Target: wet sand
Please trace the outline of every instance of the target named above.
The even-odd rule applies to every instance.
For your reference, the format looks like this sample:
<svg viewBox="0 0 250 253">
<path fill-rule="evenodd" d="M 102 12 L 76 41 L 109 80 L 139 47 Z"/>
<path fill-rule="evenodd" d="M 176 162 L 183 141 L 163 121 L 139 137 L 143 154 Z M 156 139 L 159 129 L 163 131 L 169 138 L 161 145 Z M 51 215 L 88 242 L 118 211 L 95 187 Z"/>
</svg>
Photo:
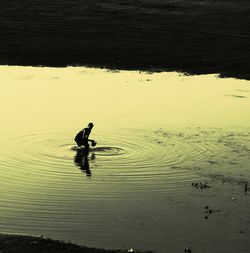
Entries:
<svg viewBox="0 0 250 253">
<path fill-rule="evenodd" d="M 74 1 L 63 0 L 59 1 L 37 0 L 26 0 L 21 3 L 17 0 L 2 1 L 0 11 L 0 28 L 1 32 L 0 51 L 0 64 L 19 65 L 66 66 L 73 65 L 105 67 L 104 68 L 157 71 L 176 71 L 200 74 L 219 73 L 223 76 L 230 76 L 250 80 L 249 70 L 250 62 L 249 42 L 250 6 L 249 1 L 241 0 L 215 1 L 211 0 L 195 1 L 185 1 L 181 0 L 173 1 L 146 0 L 129 1 L 108 1 L 92 0 L 82 1 L 78 0 Z"/>
<path fill-rule="evenodd" d="M 22 252 L 33 253 L 67 253 L 71 252 L 78 253 L 123 253 L 128 252 L 129 249 L 124 251 L 120 250 L 107 250 L 103 249 L 89 248 L 77 245 L 69 242 L 68 243 L 60 241 L 53 240 L 40 236 L 33 237 L 31 236 L 20 235 L 0 234 L 0 248 L 1 252 L 8 253 L 18 253 Z M 143 253 L 142 251 L 135 251 L 138 253 Z M 149 251 L 144 253 L 150 253 Z"/>
</svg>

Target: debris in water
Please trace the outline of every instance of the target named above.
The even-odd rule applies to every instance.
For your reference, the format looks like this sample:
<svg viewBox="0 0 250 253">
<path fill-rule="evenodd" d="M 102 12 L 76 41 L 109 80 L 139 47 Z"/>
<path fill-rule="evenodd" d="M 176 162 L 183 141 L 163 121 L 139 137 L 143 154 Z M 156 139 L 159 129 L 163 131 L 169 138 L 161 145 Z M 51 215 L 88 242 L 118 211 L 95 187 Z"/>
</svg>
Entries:
<svg viewBox="0 0 250 253">
<path fill-rule="evenodd" d="M 207 204 L 205 207 L 206 211 L 205 209 L 205 214 L 206 214 L 204 218 L 207 219 L 208 219 L 209 215 L 210 215 L 216 212 L 220 212 L 221 210 L 218 209 L 216 210 L 209 208 L 209 207 Z"/>
<path fill-rule="evenodd" d="M 202 189 L 200 190 L 206 189 L 211 187 L 206 183 L 208 182 L 203 183 L 201 182 L 197 183 L 196 181 L 196 183 L 192 182 L 192 186 L 197 189 Z"/>
<path fill-rule="evenodd" d="M 244 187 L 244 192 L 247 193 L 248 189 L 248 183 L 246 183 Z"/>
</svg>

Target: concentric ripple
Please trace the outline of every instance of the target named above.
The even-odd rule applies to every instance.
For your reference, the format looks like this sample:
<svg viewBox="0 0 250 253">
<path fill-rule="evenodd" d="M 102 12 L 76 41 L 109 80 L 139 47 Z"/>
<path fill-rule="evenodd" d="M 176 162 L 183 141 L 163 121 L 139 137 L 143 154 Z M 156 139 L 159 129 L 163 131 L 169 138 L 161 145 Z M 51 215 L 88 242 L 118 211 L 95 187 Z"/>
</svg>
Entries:
<svg viewBox="0 0 250 253">
<path fill-rule="evenodd" d="M 77 149 L 73 140 L 74 134 L 67 132 L 39 132 L 21 135 L 4 136 L 0 138 L 0 176 L 1 180 L 0 189 L 0 199 L 1 203 L 0 210 L 2 225 L 5 231 L 16 232 L 25 230 L 26 232 L 55 231 L 58 235 L 61 231 L 76 230 L 84 234 L 88 234 L 94 221 L 99 229 L 113 219 L 113 213 L 117 211 L 123 212 L 122 204 L 114 209 L 113 203 L 124 201 L 141 201 L 142 196 L 157 194 L 157 196 L 164 196 L 169 193 L 173 196 L 182 196 L 185 183 L 203 178 L 202 174 L 198 173 L 197 168 L 225 151 L 230 143 L 221 140 L 219 130 L 201 130 L 197 129 L 180 131 L 170 130 L 113 129 L 109 132 L 94 132 L 93 137 L 97 142 L 97 146 L 90 149 L 87 158 Z"/>
<path fill-rule="evenodd" d="M 131 184 L 141 190 L 153 189 L 159 191 L 166 190 L 168 186 L 173 187 L 172 181 L 184 181 L 194 177 L 195 171 L 183 169 L 191 162 L 198 162 L 204 160 L 208 155 L 212 155 L 219 151 L 219 146 L 214 144 L 212 140 L 204 141 L 200 141 L 204 136 L 185 136 L 180 132 L 176 133 L 170 131 L 167 133 L 161 130 L 153 131 L 126 129 L 120 129 L 115 131 L 109 132 L 101 132 L 95 133 L 98 145 L 90 150 L 88 159 L 89 163 L 88 165 L 96 182 L 103 182 L 98 188 L 102 188 L 101 193 L 98 193 L 98 189 L 91 189 L 89 193 L 92 195 L 105 194 L 117 194 L 115 187 L 122 180 Z M 45 132 L 26 135 L 6 137 L 1 139 L 2 144 L 0 158 L 1 173 L 2 183 L 7 187 L 13 186 L 22 188 L 29 187 L 37 187 L 46 185 L 46 190 L 63 191 L 74 196 L 73 188 L 77 187 L 84 188 L 85 192 L 88 191 L 88 187 L 84 185 L 82 179 L 79 174 L 75 161 L 77 150 L 71 133 L 64 132 L 50 133 Z"/>
<path fill-rule="evenodd" d="M 92 148 L 90 146 L 90 151 L 94 153 L 99 156 L 109 156 L 122 155 L 124 152 L 122 148 L 112 147 L 106 147 L 102 146 L 104 147 L 100 147 Z M 72 146 L 71 148 L 73 151 L 77 151 L 82 149 L 80 146 L 80 148 L 76 146 Z"/>
</svg>

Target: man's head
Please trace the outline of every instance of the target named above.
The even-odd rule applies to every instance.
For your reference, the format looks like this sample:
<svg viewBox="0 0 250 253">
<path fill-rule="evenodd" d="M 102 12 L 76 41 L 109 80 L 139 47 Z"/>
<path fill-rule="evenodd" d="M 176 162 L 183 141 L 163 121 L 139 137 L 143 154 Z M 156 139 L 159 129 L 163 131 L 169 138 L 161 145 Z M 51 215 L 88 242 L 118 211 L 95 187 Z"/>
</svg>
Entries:
<svg viewBox="0 0 250 253">
<path fill-rule="evenodd" d="M 92 124 L 94 123 L 89 123 L 88 126 L 88 128 L 92 129 L 94 125 Z"/>
</svg>

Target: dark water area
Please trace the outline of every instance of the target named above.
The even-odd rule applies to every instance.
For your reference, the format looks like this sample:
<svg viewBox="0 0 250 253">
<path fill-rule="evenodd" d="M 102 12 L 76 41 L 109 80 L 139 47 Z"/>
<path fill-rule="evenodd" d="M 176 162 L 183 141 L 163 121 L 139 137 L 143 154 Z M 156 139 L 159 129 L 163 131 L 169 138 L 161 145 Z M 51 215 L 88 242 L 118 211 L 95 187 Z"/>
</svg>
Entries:
<svg viewBox="0 0 250 253">
<path fill-rule="evenodd" d="M 64 0 L 56 1 L 40 0 L 10 1 L 2 0 L 0 4 L 0 30 L 1 34 L 0 47 L 0 65 L 33 65 L 56 66 L 81 65 L 113 68 L 120 69 L 134 69 L 154 71 L 169 70 L 200 74 L 219 73 L 223 76 L 229 76 L 246 79 L 250 79 L 249 69 L 250 7 L 249 1 L 243 0 L 216 1 L 210 0 L 195 1 L 147 0 L 128 1 L 96 0 L 75 1 Z"/>
</svg>

